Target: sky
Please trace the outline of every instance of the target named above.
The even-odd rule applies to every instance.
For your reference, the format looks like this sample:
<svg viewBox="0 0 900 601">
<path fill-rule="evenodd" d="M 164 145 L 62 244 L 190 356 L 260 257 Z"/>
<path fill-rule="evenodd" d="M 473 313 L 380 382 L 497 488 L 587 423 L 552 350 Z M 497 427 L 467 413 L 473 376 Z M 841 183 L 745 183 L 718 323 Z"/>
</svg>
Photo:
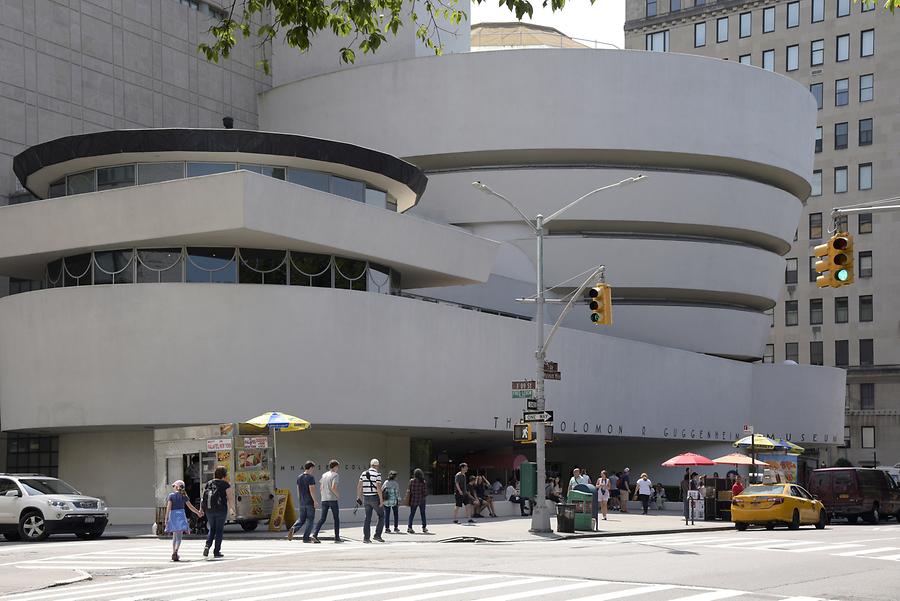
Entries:
<svg viewBox="0 0 900 601">
<path fill-rule="evenodd" d="M 614 44 L 619 47 L 624 47 L 624 38 L 625 0 L 596 0 L 592 6 L 588 0 L 569 0 L 563 10 L 554 13 L 548 8 L 544 9 L 540 5 L 543 0 L 531 0 L 534 10 L 534 15 L 531 23 L 553 27 L 570 37 L 582 40 L 600 41 Z M 472 3 L 469 15 L 471 23 L 515 21 L 515 15 L 504 6 L 497 6 L 497 0 L 485 0 L 482 4 Z M 526 16 L 522 21 L 529 22 Z"/>
</svg>

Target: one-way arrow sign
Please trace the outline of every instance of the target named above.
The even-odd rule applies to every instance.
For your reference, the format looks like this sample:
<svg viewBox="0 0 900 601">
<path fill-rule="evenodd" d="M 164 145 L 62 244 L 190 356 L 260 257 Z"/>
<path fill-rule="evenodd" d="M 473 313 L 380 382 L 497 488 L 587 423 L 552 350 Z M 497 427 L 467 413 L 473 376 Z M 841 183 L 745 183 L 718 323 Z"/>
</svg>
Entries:
<svg viewBox="0 0 900 601">
<path fill-rule="evenodd" d="M 523 422 L 553 422 L 553 411 L 541 411 L 527 412 L 527 411 L 523 413 Z"/>
</svg>

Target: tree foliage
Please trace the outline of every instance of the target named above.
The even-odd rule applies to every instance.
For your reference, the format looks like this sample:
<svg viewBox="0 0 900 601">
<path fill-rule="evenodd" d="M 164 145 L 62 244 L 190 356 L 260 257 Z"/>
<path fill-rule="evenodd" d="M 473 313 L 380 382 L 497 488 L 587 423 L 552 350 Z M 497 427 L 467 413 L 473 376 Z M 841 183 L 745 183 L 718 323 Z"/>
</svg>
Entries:
<svg viewBox="0 0 900 601">
<path fill-rule="evenodd" d="M 843 457 L 839 457 L 834 461 L 833 467 L 853 467 L 853 464 L 847 459 Z"/>
<path fill-rule="evenodd" d="M 256 37 L 258 45 L 264 45 L 279 36 L 289 46 L 304 52 L 311 47 L 314 36 L 323 31 L 347 39 L 347 43 L 340 49 L 340 60 L 344 63 L 355 63 L 356 52 L 375 53 L 388 39 L 388 34 L 395 37 L 399 30 L 408 24 L 415 27 L 415 36 L 438 56 L 443 50 L 441 34 L 449 33 L 448 26 L 456 26 L 469 16 L 459 6 L 459 0 L 311 0 L 232 0 L 225 7 L 225 16 L 210 27 L 211 42 L 199 44 L 199 49 L 209 61 L 218 62 L 219 58 L 228 58 L 239 38 Z M 505 6 L 519 19 L 533 16 L 533 6 L 529 0 L 499 0 L 499 6 Z M 542 6 L 557 11 L 564 7 L 566 0 L 543 0 Z M 266 73 L 270 73 L 270 64 L 267 58 L 259 62 Z M 480 4 L 487 0 L 474 0 Z"/>
</svg>

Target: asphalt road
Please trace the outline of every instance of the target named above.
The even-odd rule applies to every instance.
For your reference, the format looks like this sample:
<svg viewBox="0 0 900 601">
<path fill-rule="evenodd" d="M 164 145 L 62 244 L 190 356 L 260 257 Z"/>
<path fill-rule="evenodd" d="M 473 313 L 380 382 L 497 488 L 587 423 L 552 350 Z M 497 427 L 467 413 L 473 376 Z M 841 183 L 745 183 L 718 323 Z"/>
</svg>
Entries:
<svg viewBox="0 0 900 601">
<path fill-rule="evenodd" d="M 574 599 L 596 601 L 633 597 L 645 601 L 684 601 L 804 599 L 887 601 L 900 600 L 900 525 L 892 522 L 881 525 L 834 525 L 822 530 L 757 530 L 508 543 L 429 543 L 404 535 L 391 535 L 385 544 L 364 545 L 360 542 L 305 544 L 299 541 L 226 539 L 223 560 L 202 560 L 200 541 L 185 541 L 180 564 L 169 562 L 170 543 L 149 538 L 79 542 L 62 539 L 42 544 L 0 544 L 0 565 L 23 571 L 77 569 L 91 573 L 93 580 L 31 593 L 0 596 L 0 601 L 61 601 L 91 599 L 227 600 L 300 599 L 311 601 L 366 599 L 417 601 L 426 599 L 504 601 L 515 599 Z"/>
</svg>

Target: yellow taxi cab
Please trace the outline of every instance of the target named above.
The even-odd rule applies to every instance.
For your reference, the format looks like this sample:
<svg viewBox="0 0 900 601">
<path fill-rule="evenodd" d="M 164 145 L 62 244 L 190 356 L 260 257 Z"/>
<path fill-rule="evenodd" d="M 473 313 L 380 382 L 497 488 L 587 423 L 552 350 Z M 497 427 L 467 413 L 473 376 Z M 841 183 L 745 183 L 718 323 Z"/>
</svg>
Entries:
<svg viewBox="0 0 900 601">
<path fill-rule="evenodd" d="M 827 516 L 824 505 L 801 486 L 789 483 L 751 485 L 732 500 L 731 516 L 737 530 L 743 531 L 751 524 L 763 525 L 768 529 L 772 529 L 779 524 L 786 525 L 791 529 L 797 529 L 802 525 L 811 524 L 820 529 L 825 528 Z"/>
</svg>

